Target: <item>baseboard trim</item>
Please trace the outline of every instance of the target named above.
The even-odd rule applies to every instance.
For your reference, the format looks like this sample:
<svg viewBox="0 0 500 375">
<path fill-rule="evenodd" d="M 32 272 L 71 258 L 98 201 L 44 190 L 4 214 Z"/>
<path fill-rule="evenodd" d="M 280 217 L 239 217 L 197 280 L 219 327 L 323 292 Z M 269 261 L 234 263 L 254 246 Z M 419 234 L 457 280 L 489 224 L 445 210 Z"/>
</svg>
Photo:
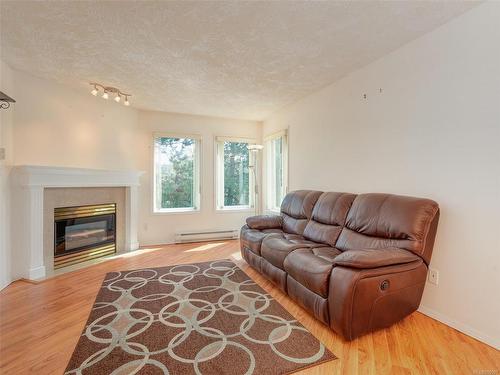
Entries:
<svg viewBox="0 0 500 375">
<path fill-rule="evenodd" d="M 40 267 L 31 268 L 29 271 L 29 273 L 27 279 L 35 280 L 44 278 L 46 275 L 46 270 L 45 266 L 38 266 Z"/>
<path fill-rule="evenodd" d="M 21 278 L 17 280 L 14 280 L 18 282 L 23 282 L 35 285 L 37 285 L 42 283 L 47 280 L 45 279 L 34 280 L 25 278 Z"/>
<path fill-rule="evenodd" d="M 0 291 L 4 289 L 11 284 L 14 280 L 7 279 L 7 280 L 2 281 L 2 283 L 0 285 Z"/>
<path fill-rule="evenodd" d="M 443 314 L 433 309 L 421 305 L 418 310 L 418 311 L 427 316 L 432 318 L 453 328 L 492 347 L 500 351 L 500 339 L 493 337 L 478 330 L 466 324 L 462 323 L 450 318 Z"/>
<path fill-rule="evenodd" d="M 140 247 L 139 242 L 131 242 L 133 243 L 126 244 L 125 248 L 123 252 L 131 252 L 139 249 Z"/>
</svg>

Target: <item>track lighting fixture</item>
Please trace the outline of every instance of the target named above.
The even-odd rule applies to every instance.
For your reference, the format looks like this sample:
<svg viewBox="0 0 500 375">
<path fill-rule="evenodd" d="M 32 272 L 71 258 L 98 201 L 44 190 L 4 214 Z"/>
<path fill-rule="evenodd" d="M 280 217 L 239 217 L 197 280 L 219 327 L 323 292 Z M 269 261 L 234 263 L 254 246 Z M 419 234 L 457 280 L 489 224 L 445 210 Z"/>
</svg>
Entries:
<svg viewBox="0 0 500 375">
<path fill-rule="evenodd" d="M 102 90 L 102 98 L 107 100 L 108 99 L 109 99 L 110 94 L 114 94 L 115 95 L 114 100 L 115 102 L 119 103 L 123 97 L 125 98 L 124 105 L 129 107 L 130 103 L 128 99 L 131 95 L 130 94 L 126 94 L 121 91 L 117 88 L 109 86 L 105 86 L 98 83 L 92 82 L 89 84 L 94 87 L 93 88 L 91 92 L 92 95 L 97 96 Z"/>
<path fill-rule="evenodd" d="M 10 103 L 15 103 L 16 101 L 12 98 L 0 91 L 0 109 L 7 109 L 10 107 Z"/>
</svg>

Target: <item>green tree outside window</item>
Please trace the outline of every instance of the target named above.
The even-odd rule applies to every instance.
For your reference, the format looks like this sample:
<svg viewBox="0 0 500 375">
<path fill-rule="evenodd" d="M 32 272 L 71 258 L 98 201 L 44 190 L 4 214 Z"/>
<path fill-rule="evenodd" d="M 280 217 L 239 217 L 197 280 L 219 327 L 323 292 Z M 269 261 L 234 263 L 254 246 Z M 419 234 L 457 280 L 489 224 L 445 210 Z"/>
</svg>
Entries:
<svg viewBox="0 0 500 375">
<path fill-rule="evenodd" d="M 189 208 L 196 208 L 195 189 L 195 178 L 194 174 L 195 164 L 196 140 L 189 138 L 182 138 L 160 137 L 155 139 L 155 164 L 156 174 L 155 178 L 156 188 L 156 207 L 162 209 Z"/>
<path fill-rule="evenodd" d="M 250 157 L 247 143 L 241 142 L 234 142 L 224 141 L 224 206 L 250 206 L 250 190 L 249 161 Z"/>
</svg>

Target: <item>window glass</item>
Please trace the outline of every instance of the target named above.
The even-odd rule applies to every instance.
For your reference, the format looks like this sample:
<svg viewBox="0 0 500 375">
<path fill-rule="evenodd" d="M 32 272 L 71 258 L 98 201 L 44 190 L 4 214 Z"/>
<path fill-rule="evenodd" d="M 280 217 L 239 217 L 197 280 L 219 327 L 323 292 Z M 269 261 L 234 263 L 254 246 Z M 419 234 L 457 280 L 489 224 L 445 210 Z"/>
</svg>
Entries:
<svg viewBox="0 0 500 375">
<path fill-rule="evenodd" d="M 267 139 L 266 144 L 266 175 L 267 183 L 266 185 L 267 209 L 271 211 L 279 211 L 280 209 L 281 203 L 287 191 L 287 136 L 284 132 L 276 136 Z"/>
<path fill-rule="evenodd" d="M 272 145 L 274 152 L 274 182 L 273 180 L 274 188 L 274 207 L 280 208 L 281 202 L 284 196 L 283 194 L 284 190 L 283 165 L 283 137 L 280 137 L 272 141 L 273 145 Z"/>
<path fill-rule="evenodd" d="M 247 209 L 253 207 L 254 195 L 255 168 L 254 161 L 255 157 L 248 147 L 250 141 L 246 141 L 242 139 L 230 139 L 219 137 L 216 142 L 217 146 L 217 209 Z"/>
<path fill-rule="evenodd" d="M 187 209 L 198 209 L 199 185 L 198 151 L 199 147 L 199 140 L 187 137 L 155 137 L 154 144 L 154 187 L 155 211 L 173 211 Z"/>
<path fill-rule="evenodd" d="M 231 142 L 225 141 L 224 144 L 223 160 L 224 176 L 223 186 L 224 186 L 224 207 L 239 206 L 250 206 L 250 178 L 249 159 L 250 157 L 248 147 L 248 143 L 236 142 Z"/>
</svg>

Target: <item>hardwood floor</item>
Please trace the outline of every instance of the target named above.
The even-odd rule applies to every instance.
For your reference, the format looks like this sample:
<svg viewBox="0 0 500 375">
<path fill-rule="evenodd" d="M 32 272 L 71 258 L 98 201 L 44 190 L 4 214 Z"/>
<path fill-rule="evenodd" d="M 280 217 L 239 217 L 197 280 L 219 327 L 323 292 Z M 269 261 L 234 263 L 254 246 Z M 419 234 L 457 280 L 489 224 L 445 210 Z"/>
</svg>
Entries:
<svg viewBox="0 0 500 375">
<path fill-rule="evenodd" d="M 148 248 L 111 260 L 36 283 L 17 281 L 0 292 L 0 374 L 61 374 L 65 368 L 83 328 L 105 273 L 116 270 L 124 270 L 205 261 L 215 259 L 231 258 L 252 278 L 274 297 L 335 354 L 339 359 L 302 371 L 306 374 L 500 374 L 500 355 L 497 350 L 417 312 L 390 328 L 347 343 L 297 305 L 246 264 L 240 257 L 238 241 L 161 246 Z"/>
</svg>

